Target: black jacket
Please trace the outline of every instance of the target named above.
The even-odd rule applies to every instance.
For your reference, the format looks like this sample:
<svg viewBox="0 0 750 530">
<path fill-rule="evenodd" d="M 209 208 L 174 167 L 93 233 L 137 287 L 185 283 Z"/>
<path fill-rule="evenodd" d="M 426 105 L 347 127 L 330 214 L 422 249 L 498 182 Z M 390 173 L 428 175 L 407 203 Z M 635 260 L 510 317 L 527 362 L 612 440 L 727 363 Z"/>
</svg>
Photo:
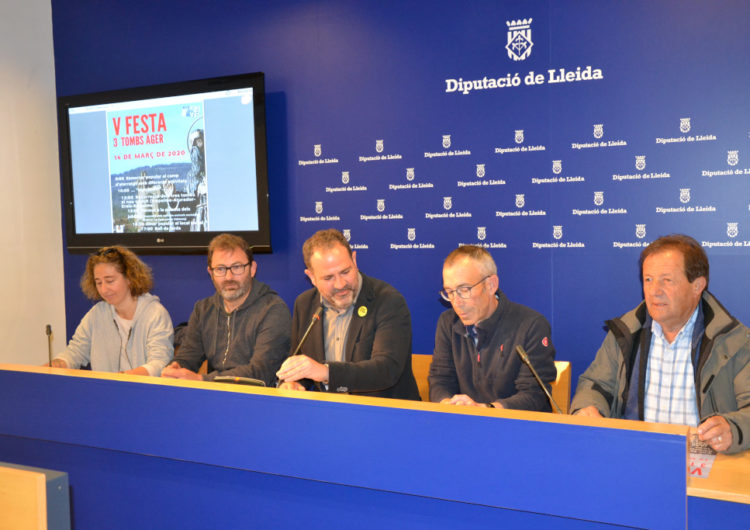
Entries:
<svg viewBox="0 0 750 530">
<path fill-rule="evenodd" d="M 345 362 L 329 362 L 329 391 L 381 397 L 420 400 L 418 390 L 411 366 L 411 323 L 409 310 L 403 296 L 394 288 L 385 282 L 362 274 L 362 287 L 355 303 L 344 352 Z M 296 299 L 293 311 L 291 345 L 294 352 L 313 315 L 321 306 L 320 292 L 314 288 L 303 293 Z M 315 325 L 302 348 L 302 353 L 321 363 L 325 363 L 324 325 Z"/>
</svg>

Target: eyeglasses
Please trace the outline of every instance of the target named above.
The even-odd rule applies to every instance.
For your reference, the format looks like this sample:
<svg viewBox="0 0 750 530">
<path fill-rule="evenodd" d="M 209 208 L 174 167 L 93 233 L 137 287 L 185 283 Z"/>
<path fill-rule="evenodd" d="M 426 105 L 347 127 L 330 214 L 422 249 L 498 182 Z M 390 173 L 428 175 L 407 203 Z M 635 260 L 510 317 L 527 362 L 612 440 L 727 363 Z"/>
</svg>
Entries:
<svg viewBox="0 0 750 530">
<path fill-rule="evenodd" d="M 454 290 L 448 290 L 444 289 L 440 291 L 440 295 L 447 301 L 452 301 L 455 297 L 457 293 L 461 299 L 466 299 L 470 298 L 472 289 L 490 277 L 491 276 L 486 276 L 474 284 L 470 286 L 461 286 Z"/>
<path fill-rule="evenodd" d="M 227 271 L 230 270 L 235 277 L 244 273 L 246 267 L 250 266 L 250 262 L 243 264 L 234 264 L 228 267 L 223 265 L 215 267 L 210 268 L 214 275 L 218 277 L 222 277 L 226 275 Z"/>
</svg>

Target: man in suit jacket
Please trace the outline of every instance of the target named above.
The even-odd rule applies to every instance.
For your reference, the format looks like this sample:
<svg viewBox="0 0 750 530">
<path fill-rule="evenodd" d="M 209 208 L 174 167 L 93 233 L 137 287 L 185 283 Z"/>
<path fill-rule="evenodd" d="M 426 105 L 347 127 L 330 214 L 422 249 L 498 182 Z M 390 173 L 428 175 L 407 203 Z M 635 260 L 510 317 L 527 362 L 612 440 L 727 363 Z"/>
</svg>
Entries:
<svg viewBox="0 0 750 530">
<path fill-rule="evenodd" d="M 411 327 L 410 314 L 404 298 L 399 292 L 387 283 L 360 273 L 356 263 L 356 252 L 352 251 L 346 239 L 337 229 L 318 231 L 303 244 L 303 254 L 307 275 L 315 287 L 299 295 L 295 302 L 292 321 L 292 351 L 296 350 L 309 326 L 311 330 L 298 355 L 288 358 L 277 373 L 281 388 L 304 390 L 315 388 L 326 391 L 395 398 L 419 400 L 418 390 L 411 368 Z M 315 324 L 322 316 L 322 324 Z"/>
</svg>

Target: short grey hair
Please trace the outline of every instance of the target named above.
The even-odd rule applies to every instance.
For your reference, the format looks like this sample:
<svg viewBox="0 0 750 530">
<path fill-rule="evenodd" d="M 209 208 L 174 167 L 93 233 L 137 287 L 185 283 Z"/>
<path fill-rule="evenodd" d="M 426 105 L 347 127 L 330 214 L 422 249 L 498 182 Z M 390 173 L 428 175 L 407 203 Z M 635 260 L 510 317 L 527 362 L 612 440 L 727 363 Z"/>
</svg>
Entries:
<svg viewBox="0 0 750 530">
<path fill-rule="evenodd" d="M 444 262 L 443 268 L 451 267 L 462 258 L 469 258 L 476 262 L 479 266 L 483 276 L 497 275 L 497 267 L 495 261 L 487 250 L 481 247 L 474 245 L 463 245 L 452 251 L 446 258 Z"/>
</svg>

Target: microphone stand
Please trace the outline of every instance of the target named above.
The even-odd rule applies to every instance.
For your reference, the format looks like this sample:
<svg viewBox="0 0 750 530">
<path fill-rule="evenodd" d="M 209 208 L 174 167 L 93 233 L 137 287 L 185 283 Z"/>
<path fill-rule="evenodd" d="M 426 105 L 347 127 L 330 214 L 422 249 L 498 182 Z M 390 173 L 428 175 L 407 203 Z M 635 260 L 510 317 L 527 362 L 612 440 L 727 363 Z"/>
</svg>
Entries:
<svg viewBox="0 0 750 530">
<path fill-rule="evenodd" d="M 52 364 L 52 330 L 51 325 L 47 324 L 45 330 L 47 336 L 48 342 L 48 357 L 49 365 L 51 368 Z"/>
<path fill-rule="evenodd" d="M 315 323 L 321 319 L 321 315 L 324 309 L 322 305 L 321 305 L 312 316 L 311 321 L 292 355 L 290 356 L 295 356 L 299 354 L 303 345 L 312 329 Z"/>
<path fill-rule="evenodd" d="M 539 385 L 544 391 L 547 396 L 556 409 L 559 414 L 563 414 L 561 409 L 548 390 L 541 380 L 538 374 L 531 363 L 525 350 L 520 345 L 516 345 L 516 350 L 518 354 L 531 371 Z"/>
</svg>

